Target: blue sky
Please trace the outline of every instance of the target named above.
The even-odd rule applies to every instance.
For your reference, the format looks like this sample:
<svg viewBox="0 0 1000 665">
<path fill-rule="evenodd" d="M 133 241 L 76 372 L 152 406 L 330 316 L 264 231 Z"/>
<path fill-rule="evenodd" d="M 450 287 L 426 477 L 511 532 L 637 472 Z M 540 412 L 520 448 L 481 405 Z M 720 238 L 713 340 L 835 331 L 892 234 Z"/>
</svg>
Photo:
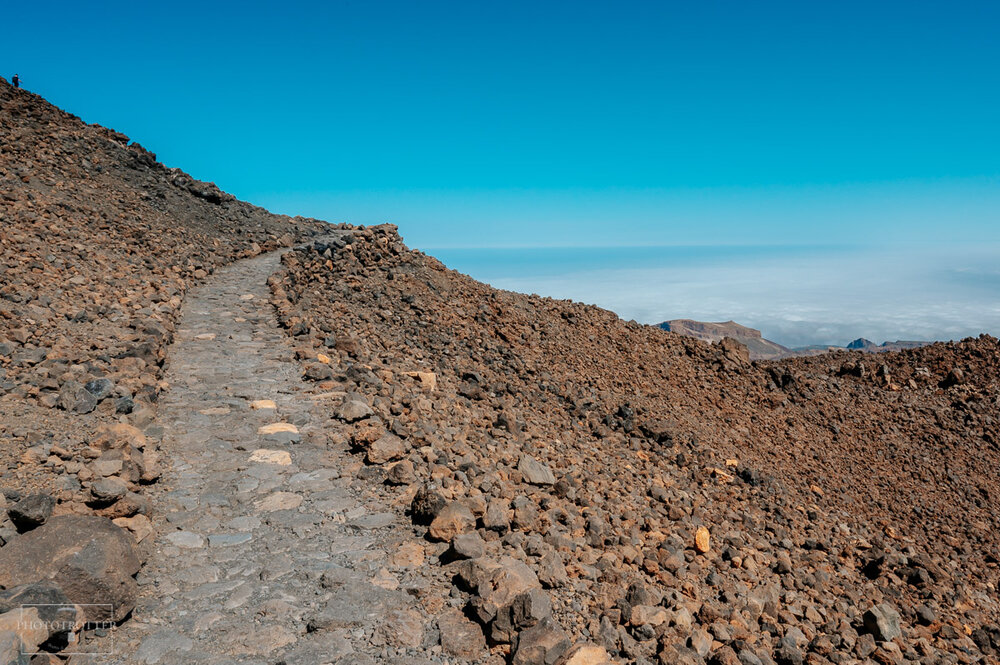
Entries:
<svg viewBox="0 0 1000 665">
<path fill-rule="evenodd" d="M 824 242 L 1000 242 L 1000 2 L 703 2 L 372 2 L 174 3 L 19 3 L 4 9 L 5 33 L 0 49 L 5 78 L 18 71 L 27 87 L 85 118 L 126 132 L 169 164 L 277 211 L 359 223 L 396 222 L 410 244 L 419 247 L 820 243 Z"/>
</svg>

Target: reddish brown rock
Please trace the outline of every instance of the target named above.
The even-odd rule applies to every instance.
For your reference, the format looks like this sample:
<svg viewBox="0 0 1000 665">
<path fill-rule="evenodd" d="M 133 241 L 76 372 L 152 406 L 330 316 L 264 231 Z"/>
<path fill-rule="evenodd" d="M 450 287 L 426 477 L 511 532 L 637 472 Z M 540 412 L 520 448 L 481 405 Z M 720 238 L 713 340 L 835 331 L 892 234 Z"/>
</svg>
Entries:
<svg viewBox="0 0 1000 665">
<path fill-rule="evenodd" d="M 440 638 L 441 647 L 447 653 L 462 658 L 471 659 L 479 657 L 485 649 L 486 644 L 482 629 L 476 624 L 468 619 L 456 610 L 449 610 L 438 617 L 437 622 Z"/>
<path fill-rule="evenodd" d="M 470 509 L 463 502 L 453 501 L 445 506 L 435 517 L 431 523 L 428 532 L 431 538 L 438 541 L 450 542 L 456 535 L 468 532 L 475 528 L 476 520 Z"/>
</svg>

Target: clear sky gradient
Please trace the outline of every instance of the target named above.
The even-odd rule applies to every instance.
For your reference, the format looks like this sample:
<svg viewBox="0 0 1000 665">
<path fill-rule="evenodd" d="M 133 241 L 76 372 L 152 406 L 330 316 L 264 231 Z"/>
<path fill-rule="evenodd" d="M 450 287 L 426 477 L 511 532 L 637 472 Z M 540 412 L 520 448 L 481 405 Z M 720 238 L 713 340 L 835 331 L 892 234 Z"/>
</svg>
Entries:
<svg viewBox="0 0 1000 665">
<path fill-rule="evenodd" d="M 26 87 L 85 118 L 123 131 L 171 164 L 276 211 L 358 223 L 396 222 L 410 244 L 421 248 L 775 243 L 995 241 L 1000 240 L 1000 6 L 997 2 L 459 2 L 179 2 L 23 2 L 5 6 L 0 56 L 6 78 L 19 72 Z"/>
<path fill-rule="evenodd" d="M 853 1 L 839 2 L 524 2 L 436 1 L 130 2 L 7 3 L 0 51 L 4 77 L 19 73 L 26 87 L 86 119 L 126 132 L 166 162 L 274 211 L 363 224 L 395 222 L 408 243 L 496 286 L 592 302 L 650 324 L 668 318 L 736 319 L 785 344 L 845 343 L 851 339 L 951 339 L 1000 329 L 1000 2 Z"/>
</svg>

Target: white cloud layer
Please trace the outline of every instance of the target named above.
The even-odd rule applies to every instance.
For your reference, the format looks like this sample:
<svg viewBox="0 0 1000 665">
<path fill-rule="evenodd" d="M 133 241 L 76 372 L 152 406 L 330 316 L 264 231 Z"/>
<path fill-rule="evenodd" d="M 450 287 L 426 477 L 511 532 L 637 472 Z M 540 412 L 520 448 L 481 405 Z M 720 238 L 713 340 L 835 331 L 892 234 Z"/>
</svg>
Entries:
<svg viewBox="0 0 1000 665">
<path fill-rule="evenodd" d="M 709 321 L 732 320 L 761 330 L 765 337 L 790 347 L 818 344 L 843 344 L 862 336 L 879 343 L 886 340 L 951 340 L 984 333 L 1000 335 L 1000 248 L 989 246 L 940 248 L 751 250 L 733 252 L 731 248 L 700 248 L 677 257 L 669 249 L 658 259 L 650 248 L 617 251 L 612 258 L 593 259 L 593 253 L 544 252 L 488 251 L 485 256 L 474 251 L 437 252 L 446 264 L 503 289 L 593 303 L 616 312 L 620 317 L 650 324 L 677 317 Z"/>
</svg>

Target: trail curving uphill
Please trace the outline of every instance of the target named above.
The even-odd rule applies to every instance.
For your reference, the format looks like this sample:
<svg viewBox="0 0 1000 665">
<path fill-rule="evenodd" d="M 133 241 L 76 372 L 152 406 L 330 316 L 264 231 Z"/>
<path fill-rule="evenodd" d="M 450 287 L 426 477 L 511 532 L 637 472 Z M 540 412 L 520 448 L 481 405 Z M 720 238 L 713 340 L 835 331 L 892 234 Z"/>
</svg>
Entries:
<svg viewBox="0 0 1000 665">
<path fill-rule="evenodd" d="M 168 388 L 157 412 L 163 451 L 170 466 L 154 498 L 157 509 L 148 562 L 139 577 L 142 593 L 132 619 L 118 628 L 103 647 L 116 654 L 112 662 L 153 664 L 194 663 L 296 663 L 373 662 L 404 655 L 398 635 L 383 636 L 380 631 L 410 628 L 412 647 L 423 641 L 421 615 L 385 565 L 397 545 L 413 531 L 391 507 L 361 497 L 361 487 L 351 487 L 357 465 L 343 446 L 329 445 L 324 413 L 330 396 L 318 395 L 302 380 L 289 337 L 279 328 L 268 300 L 267 277 L 279 267 L 279 252 L 229 265 L 187 296 L 177 334 L 168 356 Z M 384 620 L 391 611 L 398 621 Z"/>
</svg>

